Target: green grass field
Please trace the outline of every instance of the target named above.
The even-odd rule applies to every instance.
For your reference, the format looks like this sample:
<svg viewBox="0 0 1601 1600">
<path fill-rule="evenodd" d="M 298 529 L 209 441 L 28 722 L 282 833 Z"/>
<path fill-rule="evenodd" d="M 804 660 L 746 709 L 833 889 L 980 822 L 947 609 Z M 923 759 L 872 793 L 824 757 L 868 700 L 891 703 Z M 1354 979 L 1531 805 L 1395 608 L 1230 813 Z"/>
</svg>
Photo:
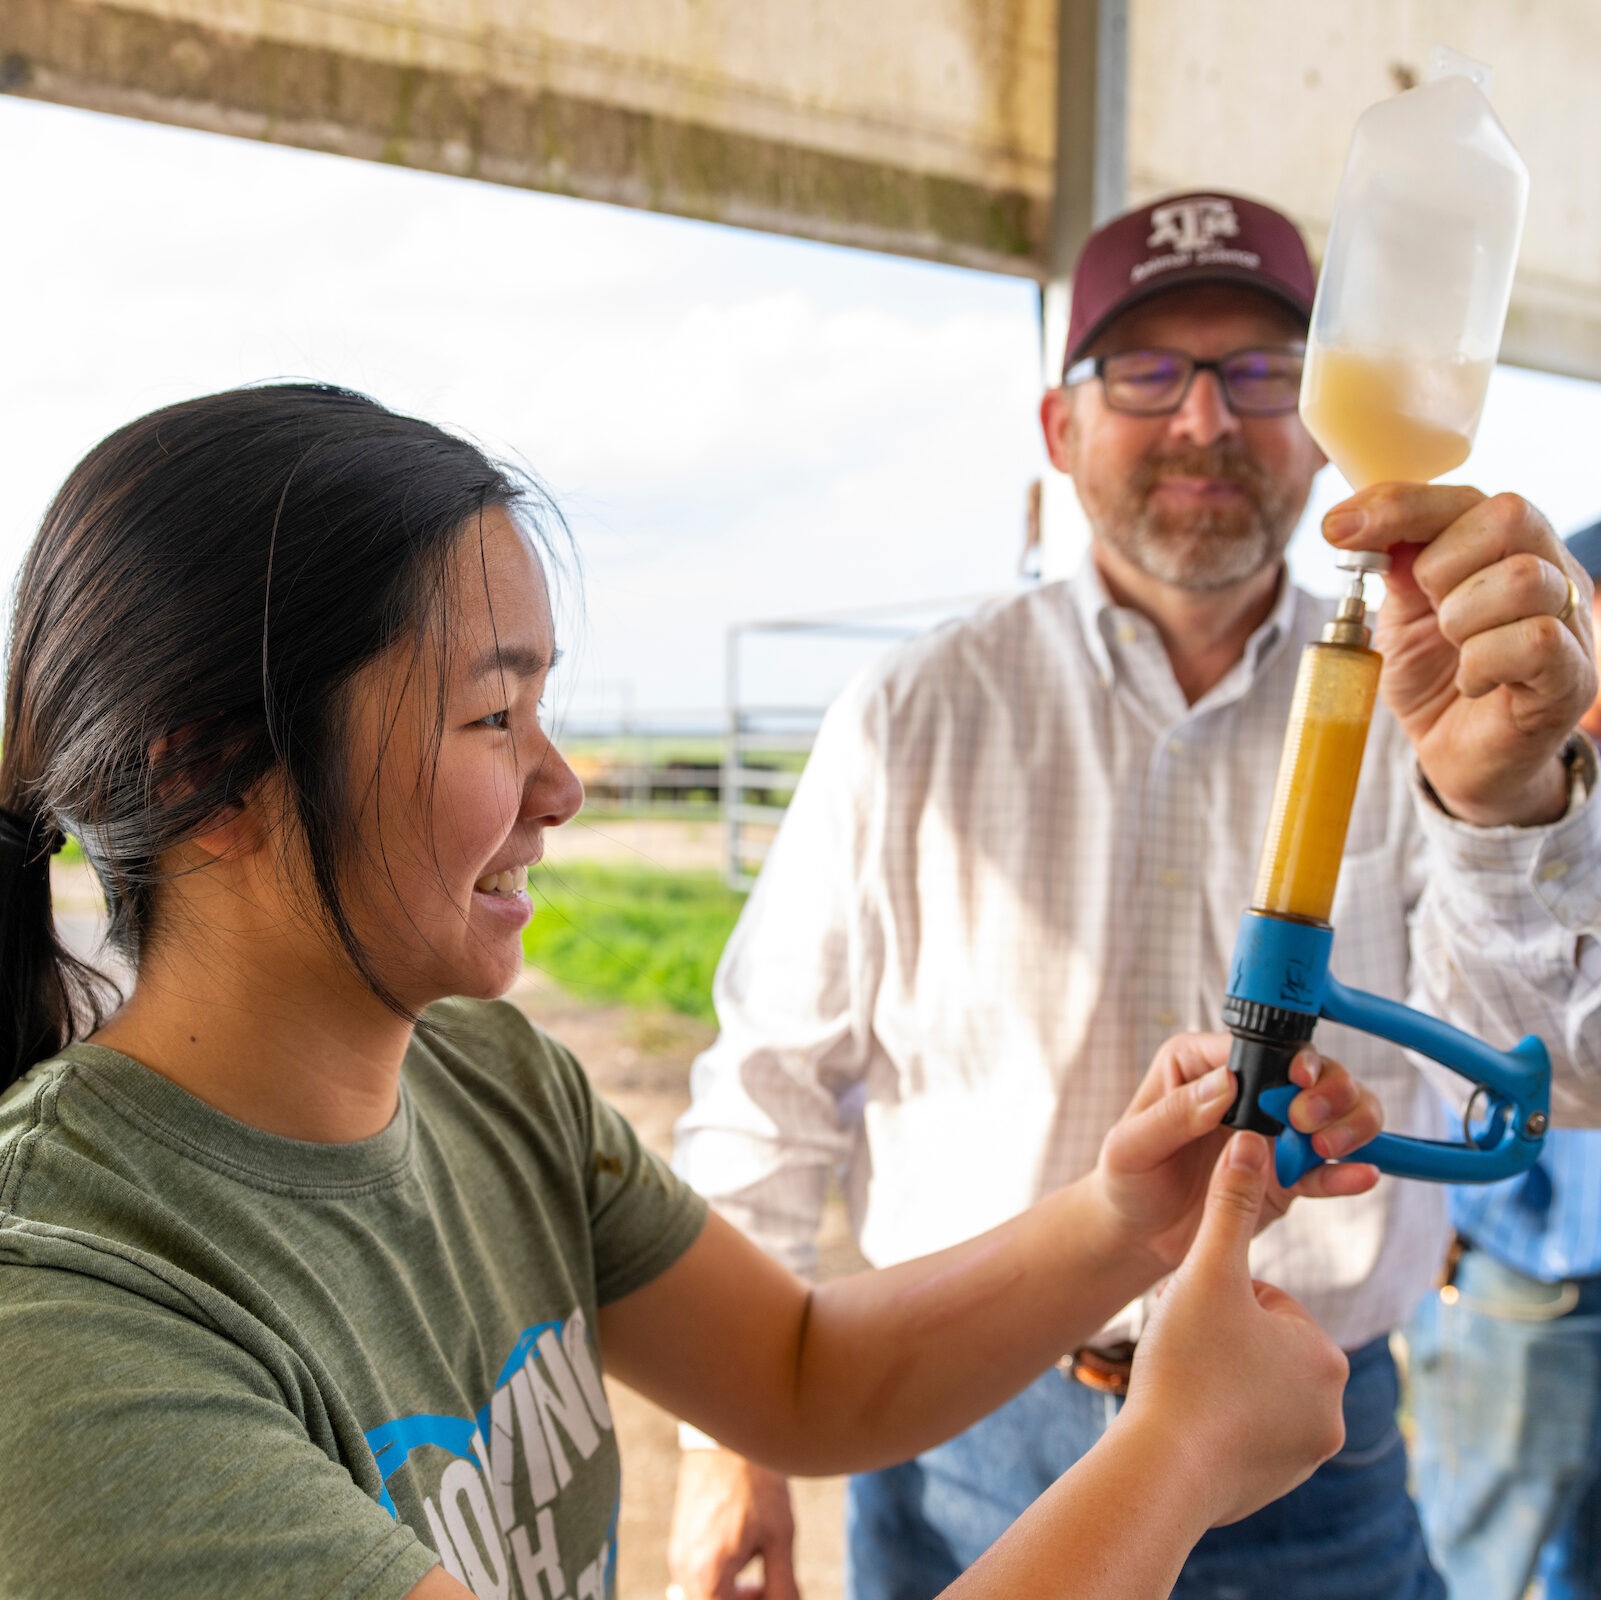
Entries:
<svg viewBox="0 0 1601 1600">
<path fill-rule="evenodd" d="M 541 866 L 530 877 L 536 915 L 523 937 L 526 959 L 570 991 L 587 999 L 623 1003 L 643 1011 L 666 1009 L 709 1022 L 714 1020 L 710 989 L 715 966 L 745 900 L 711 873 L 681 873 L 578 861 L 561 867 Z M 79 842 L 70 838 L 61 856 L 64 861 L 81 861 Z"/>
<path fill-rule="evenodd" d="M 707 1021 L 712 1021 L 711 984 L 716 964 L 745 899 L 713 876 L 579 862 L 538 868 L 529 880 L 536 913 L 523 938 L 527 960 L 569 990 L 585 998 L 624 1003 L 642 1009 L 666 1008 Z"/>
</svg>

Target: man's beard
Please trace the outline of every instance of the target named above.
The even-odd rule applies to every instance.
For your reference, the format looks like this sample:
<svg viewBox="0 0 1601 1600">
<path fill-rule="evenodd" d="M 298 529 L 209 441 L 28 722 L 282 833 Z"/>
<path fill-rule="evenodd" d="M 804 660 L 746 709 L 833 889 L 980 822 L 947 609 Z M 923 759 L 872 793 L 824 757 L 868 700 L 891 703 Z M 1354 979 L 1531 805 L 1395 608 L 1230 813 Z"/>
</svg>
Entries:
<svg viewBox="0 0 1601 1600">
<path fill-rule="evenodd" d="M 1279 562 L 1303 507 L 1294 490 L 1276 481 L 1233 445 L 1218 445 L 1147 456 L 1132 472 L 1124 492 L 1097 523 L 1096 534 L 1145 574 L 1171 586 L 1192 592 L 1209 592 L 1230 587 Z M 1152 505 L 1152 494 L 1164 477 L 1221 479 L 1237 486 L 1242 495 L 1214 508 Z"/>
</svg>

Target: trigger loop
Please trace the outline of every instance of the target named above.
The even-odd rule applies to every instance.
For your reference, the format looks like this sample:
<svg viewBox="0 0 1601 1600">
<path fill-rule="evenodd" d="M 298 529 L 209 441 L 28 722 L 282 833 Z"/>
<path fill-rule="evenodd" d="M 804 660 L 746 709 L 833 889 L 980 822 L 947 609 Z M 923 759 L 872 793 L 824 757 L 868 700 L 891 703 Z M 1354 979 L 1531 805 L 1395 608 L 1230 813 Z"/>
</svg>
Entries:
<svg viewBox="0 0 1601 1600">
<path fill-rule="evenodd" d="M 1480 1097 L 1483 1096 L 1488 1104 L 1490 1096 L 1487 1086 L 1481 1083 L 1475 1085 L 1464 1109 L 1462 1120 L 1463 1143 L 1475 1148 L 1482 1148 L 1470 1129 L 1474 1108 Z"/>
</svg>

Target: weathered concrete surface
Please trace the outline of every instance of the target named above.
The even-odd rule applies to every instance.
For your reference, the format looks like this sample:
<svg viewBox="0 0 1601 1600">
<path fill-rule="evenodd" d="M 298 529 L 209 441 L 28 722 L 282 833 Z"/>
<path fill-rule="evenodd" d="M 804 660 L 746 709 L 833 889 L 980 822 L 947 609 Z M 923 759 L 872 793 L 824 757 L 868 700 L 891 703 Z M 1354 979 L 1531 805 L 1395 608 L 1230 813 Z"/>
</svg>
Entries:
<svg viewBox="0 0 1601 1600">
<path fill-rule="evenodd" d="M 871 8 L 812 0 L 544 0 L 364 0 L 0 0 L 0 87 L 43 99 L 511 184 L 1003 271 L 1034 273 L 1048 234 L 1054 144 L 1055 0 L 878 0 Z"/>
</svg>

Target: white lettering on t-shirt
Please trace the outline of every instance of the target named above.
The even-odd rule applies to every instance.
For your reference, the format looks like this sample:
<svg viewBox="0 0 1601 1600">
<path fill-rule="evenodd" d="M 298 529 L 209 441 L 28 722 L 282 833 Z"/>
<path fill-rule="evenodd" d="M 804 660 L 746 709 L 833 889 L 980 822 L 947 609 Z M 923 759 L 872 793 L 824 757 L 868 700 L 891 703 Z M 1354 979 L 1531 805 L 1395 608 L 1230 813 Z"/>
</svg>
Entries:
<svg viewBox="0 0 1601 1600">
<path fill-rule="evenodd" d="M 562 1328 L 561 1340 L 563 1348 L 594 1419 L 602 1430 L 612 1430 L 613 1421 L 600 1372 L 588 1339 L 586 1320 L 582 1308 L 576 1308 Z"/>
<path fill-rule="evenodd" d="M 572 1470 L 556 1429 L 559 1424 L 584 1460 L 593 1455 L 600 1442 L 597 1429 L 572 1370 L 554 1333 L 548 1330 L 540 1335 L 536 1345 L 541 1360 L 536 1364 L 531 1355 L 525 1363 L 531 1391 L 539 1412 L 558 1482 L 564 1487 L 571 1478 Z"/>
<path fill-rule="evenodd" d="M 525 1366 L 515 1372 L 508 1386 L 516 1412 L 530 1494 L 535 1507 L 544 1506 L 555 1498 L 558 1487 L 538 1408 L 534 1399 L 527 1370 Z"/>
<path fill-rule="evenodd" d="M 579 1572 L 576 1584 L 576 1600 L 604 1600 L 604 1573 L 607 1552 L 604 1548 L 598 1557 Z"/>
<path fill-rule="evenodd" d="M 479 1471 L 468 1458 L 457 1458 L 447 1466 L 440 1482 L 440 1501 L 445 1523 L 466 1573 L 466 1581 L 478 1600 L 510 1600 L 511 1570 L 504 1554 L 499 1527 L 494 1518 Z M 464 1499 L 472 1520 L 463 1510 Z"/>
<path fill-rule="evenodd" d="M 435 1446 L 453 1455 L 438 1481 L 437 1498 L 420 1494 L 427 1531 L 445 1569 L 480 1600 L 569 1600 L 575 1591 L 560 1558 L 554 1502 L 576 1476 L 570 1449 L 587 1462 L 615 1426 L 584 1313 L 576 1307 L 568 1319 L 530 1326 L 516 1342 L 485 1405 L 471 1418 L 424 1413 L 370 1430 L 368 1436 L 387 1482 L 422 1446 Z M 615 1545 L 607 1536 L 598 1555 L 578 1575 L 576 1595 L 602 1600 Z M 531 1508 L 522 1506 L 518 1484 L 519 1445 Z M 518 1511 L 533 1512 L 518 1523 Z"/>
<path fill-rule="evenodd" d="M 510 1527 L 516 1519 L 514 1500 L 515 1459 L 512 1432 L 512 1399 L 509 1384 L 495 1390 L 491 1398 L 490 1413 L 490 1433 L 487 1462 L 480 1458 L 487 1471 L 495 1513 L 501 1528 Z"/>
<path fill-rule="evenodd" d="M 424 1510 L 436 1551 L 439 1555 L 446 1571 L 460 1583 L 466 1585 L 467 1579 L 451 1538 L 432 1498 L 424 1497 Z"/>
<path fill-rule="evenodd" d="M 537 1549 L 531 1549 L 526 1530 L 523 1526 L 512 1528 L 509 1537 L 524 1600 L 541 1600 L 541 1583 L 550 1600 L 561 1600 L 567 1593 L 566 1582 L 560 1564 L 553 1514 L 549 1509 L 541 1509 L 535 1516 L 535 1530 L 538 1541 Z"/>
</svg>

